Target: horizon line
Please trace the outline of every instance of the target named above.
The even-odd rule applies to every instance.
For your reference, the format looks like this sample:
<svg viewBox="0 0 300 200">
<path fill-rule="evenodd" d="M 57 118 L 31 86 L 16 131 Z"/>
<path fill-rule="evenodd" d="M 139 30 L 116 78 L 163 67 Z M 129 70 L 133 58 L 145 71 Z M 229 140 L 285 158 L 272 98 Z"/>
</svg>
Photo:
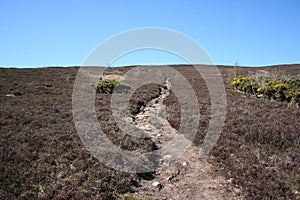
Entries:
<svg viewBox="0 0 300 200">
<path fill-rule="evenodd" d="M 126 67 L 145 66 L 170 66 L 181 66 L 200 65 L 212 66 L 235 67 L 271 67 L 276 66 L 295 65 L 300 65 L 300 63 L 281 63 L 277 64 L 257 65 L 237 65 L 231 64 L 233 65 L 227 64 L 200 64 L 180 63 L 171 63 L 169 64 L 129 64 L 114 66 L 110 66 L 90 65 L 85 66 L 81 65 L 53 65 L 41 66 L 43 65 L 35 66 L 0 66 L 0 68 L 17 68 L 22 69 L 29 68 L 27 69 L 34 68 L 63 68 L 82 67 L 97 67 L 116 68 Z"/>
</svg>

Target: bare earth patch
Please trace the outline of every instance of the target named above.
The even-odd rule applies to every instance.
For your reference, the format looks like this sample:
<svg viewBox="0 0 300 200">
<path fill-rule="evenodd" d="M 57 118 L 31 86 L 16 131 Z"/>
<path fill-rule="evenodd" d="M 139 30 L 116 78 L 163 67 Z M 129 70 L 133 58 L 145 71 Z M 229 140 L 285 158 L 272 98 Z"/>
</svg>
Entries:
<svg viewBox="0 0 300 200">
<path fill-rule="evenodd" d="M 175 162 L 171 163 L 170 165 L 155 173 L 155 178 L 150 181 L 144 180 L 141 182 L 141 186 L 136 193 L 137 197 L 152 196 L 158 199 L 232 199 L 242 199 L 240 190 L 229 185 L 230 180 L 227 180 L 222 176 L 214 171 L 213 166 L 209 163 L 208 163 L 206 157 L 200 160 L 198 157 L 199 148 L 194 146 L 184 153 L 182 157 Z M 160 186 L 156 187 L 152 184 L 159 181 Z"/>
</svg>

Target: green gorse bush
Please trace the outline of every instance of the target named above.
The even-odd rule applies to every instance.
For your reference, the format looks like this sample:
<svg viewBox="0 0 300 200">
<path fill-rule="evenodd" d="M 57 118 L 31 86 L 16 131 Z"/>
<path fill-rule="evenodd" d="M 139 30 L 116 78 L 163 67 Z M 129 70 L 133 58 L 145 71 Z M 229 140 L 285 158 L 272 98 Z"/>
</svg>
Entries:
<svg viewBox="0 0 300 200">
<path fill-rule="evenodd" d="M 106 80 L 101 80 L 94 84 L 93 85 L 96 90 L 97 93 L 101 93 L 112 94 L 114 90 L 114 92 L 119 92 L 119 93 L 123 92 L 127 92 L 130 88 L 130 86 L 123 84 L 118 80 L 113 80 L 115 79 L 109 80 L 111 79 L 104 79 Z"/>
<path fill-rule="evenodd" d="M 114 89 L 120 82 L 121 81 L 115 80 L 101 80 L 95 84 L 95 88 L 97 93 L 101 93 L 112 94 L 112 93 Z"/>
</svg>

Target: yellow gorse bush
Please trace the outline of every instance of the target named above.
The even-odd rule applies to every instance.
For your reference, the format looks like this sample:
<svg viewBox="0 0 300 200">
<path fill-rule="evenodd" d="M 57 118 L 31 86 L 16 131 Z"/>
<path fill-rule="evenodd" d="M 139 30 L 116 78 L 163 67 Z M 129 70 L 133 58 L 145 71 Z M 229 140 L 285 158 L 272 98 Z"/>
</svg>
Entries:
<svg viewBox="0 0 300 200">
<path fill-rule="evenodd" d="M 241 77 L 237 77 L 233 78 L 233 79 L 230 83 L 231 86 L 238 90 L 246 93 L 253 94 L 256 92 L 257 86 L 256 81 L 248 76 L 243 76 Z"/>
<path fill-rule="evenodd" d="M 248 81 L 251 79 L 247 76 L 245 77 L 239 77 L 233 78 L 233 81 L 231 83 L 232 86 L 236 86 L 240 84 L 242 82 Z"/>
<path fill-rule="evenodd" d="M 253 95 L 261 97 L 262 96 L 265 98 L 277 101 L 287 101 L 291 107 L 299 107 L 300 99 L 300 78 L 293 77 L 287 80 L 283 79 L 276 79 L 274 80 L 270 78 L 261 79 L 257 79 L 246 76 L 241 77 L 234 77 L 230 83 L 230 86 L 237 90 L 249 95 Z"/>
</svg>

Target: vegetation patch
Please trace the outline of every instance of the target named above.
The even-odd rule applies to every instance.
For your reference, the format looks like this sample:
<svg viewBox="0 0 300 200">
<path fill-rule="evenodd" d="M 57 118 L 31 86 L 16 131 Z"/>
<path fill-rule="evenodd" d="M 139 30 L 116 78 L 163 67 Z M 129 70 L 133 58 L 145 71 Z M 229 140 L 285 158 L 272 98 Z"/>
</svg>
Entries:
<svg viewBox="0 0 300 200">
<path fill-rule="evenodd" d="M 291 77 L 290 79 L 278 78 L 272 79 L 274 78 L 268 77 L 254 78 L 247 76 L 242 76 L 240 77 L 236 77 L 231 80 L 230 86 L 239 91 L 245 94 L 258 97 L 263 97 L 270 100 L 275 101 L 282 101 L 280 102 L 286 101 L 290 107 L 299 107 L 300 99 L 300 79 L 296 77 Z"/>
<path fill-rule="evenodd" d="M 95 84 L 94 85 L 95 88 L 97 93 L 102 93 L 111 94 L 114 92 L 112 91 L 119 92 L 125 92 L 129 90 L 130 88 L 129 86 L 122 84 L 121 84 L 119 80 L 111 79 L 104 79 L 106 80 L 101 80 Z"/>
</svg>

